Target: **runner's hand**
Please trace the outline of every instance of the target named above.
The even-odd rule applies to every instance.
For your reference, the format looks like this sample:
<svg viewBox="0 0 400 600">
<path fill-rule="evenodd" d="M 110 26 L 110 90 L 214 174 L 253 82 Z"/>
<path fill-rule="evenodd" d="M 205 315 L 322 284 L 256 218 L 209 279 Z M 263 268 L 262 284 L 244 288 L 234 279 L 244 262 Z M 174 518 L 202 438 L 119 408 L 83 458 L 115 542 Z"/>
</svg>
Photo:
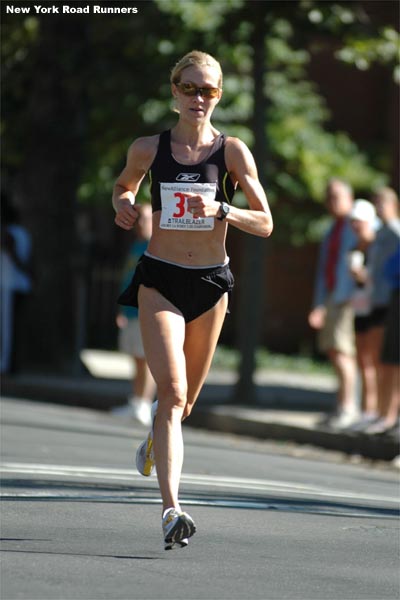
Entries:
<svg viewBox="0 0 400 600">
<path fill-rule="evenodd" d="M 194 218 L 205 217 L 213 217 L 217 216 L 220 208 L 220 203 L 214 200 L 209 200 L 204 198 L 200 195 L 195 195 L 188 197 L 188 211 L 191 212 Z"/>
<path fill-rule="evenodd" d="M 133 205 L 128 201 L 119 200 L 117 212 L 115 218 L 115 222 L 118 226 L 127 231 L 131 230 L 134 226 L 139 217 L 139 205 Z"/>
</svg>

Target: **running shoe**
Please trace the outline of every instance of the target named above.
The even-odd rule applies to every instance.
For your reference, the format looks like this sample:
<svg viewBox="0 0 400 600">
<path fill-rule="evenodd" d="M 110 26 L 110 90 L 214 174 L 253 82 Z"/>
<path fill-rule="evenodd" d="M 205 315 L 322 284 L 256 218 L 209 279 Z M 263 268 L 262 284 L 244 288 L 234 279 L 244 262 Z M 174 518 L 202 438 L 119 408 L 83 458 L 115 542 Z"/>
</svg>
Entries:
<svg viewBox="0 0 400 600">
<path fill-rule="evenodd" d="M 152 420 L 152 427 L 147 437 L 139 446 L 136 453 L 136 466 L 139 473 L 144 476 L 150 476 L 154 471 L 155 465 L 155 461 L 153 447 L 153 434 L 154 422 L 156 414 L 158 403 L 159 402 L 155 401 L 152 406 L 151 412 Z"/>
<path fill-rule="evenodd" d="M 169 550 L 181 547 L 182 548 L 188 546 L 188 538 L 192 536 L 196 531 L 196 527 L 191 517 L 187 513 L 178 511 L 174 508 L 170 508 L 163 513 L 162 524 L 164 538 L 165 550 Z"/>
<path fill-rule="evenodd" d="M 112 414 L 119 417 L 130 417 L 134 419 L 144 425 L 148 427 L 152 425 L 151 414 L 151 407 L 148 401 L 144 400 L 140 401 L 130 398 L 129 397 L 127 404 L 112 409 Z"/>
</svg>

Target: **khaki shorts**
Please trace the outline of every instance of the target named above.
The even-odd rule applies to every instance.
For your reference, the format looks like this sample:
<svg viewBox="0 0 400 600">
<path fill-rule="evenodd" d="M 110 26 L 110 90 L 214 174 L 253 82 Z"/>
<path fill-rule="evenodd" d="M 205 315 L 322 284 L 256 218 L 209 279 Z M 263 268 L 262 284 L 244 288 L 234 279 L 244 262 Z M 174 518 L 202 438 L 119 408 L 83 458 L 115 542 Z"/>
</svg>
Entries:
<svg viewBox="0 0 400 600">
<path fill-rule="evenodd" d="M 127 326 L 119 330 L 118 339 L 118 345 L 119 351 L 140 358 L 144 358 L 144 351 L 139 323 L 139 319 L 128 319 Z"/>
<path fill-rule="evenodd" d="M 330 301 L 326 304 L 327 311 L 325 324 L 318 334 L 318 347 L 321 352 L 326 353 L 330 350 L 335 350 L 347 355 L 354 356 L 356 352 L 355 347 L 354 314 L 353 309 L 349 303 L 335 304 Z"/>
</svg>

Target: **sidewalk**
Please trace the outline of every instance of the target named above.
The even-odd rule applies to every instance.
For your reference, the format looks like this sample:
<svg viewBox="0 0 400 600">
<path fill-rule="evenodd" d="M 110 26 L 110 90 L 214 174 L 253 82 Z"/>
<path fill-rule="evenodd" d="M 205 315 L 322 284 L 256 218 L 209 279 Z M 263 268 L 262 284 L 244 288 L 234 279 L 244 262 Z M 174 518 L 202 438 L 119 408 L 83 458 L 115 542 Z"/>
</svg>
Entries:
<svg viewBox="0 0 400 600">
<path fill-rule="evenodd" d="M 211 370 L 188 424 L 191 426 L 266 439 L 288 441 L 316 446 L 372 459 L 390 461 L 400 454 L 398 440 L 390 436 L 370 436 L 347 432 L 334 432 L 321 426 L 319 422 L 325 413 L 333 409 L 335 402 L 335 381 L 334 377 L 275 371 L 263 371 L 256 374 L 257 393 L 256 404 L 252 406 L 246 405 L 245 398 L 241 404 L 233 404 L 232 399 L 237 377 L 235 373 Z M 124 404 L 129 391 L 132 368 L 128 357 L 112 352 L 87 350 L 82 353 L 82 360 L 88 372 L 75 377 L 66 377 L 31 374 L 19 374 L 2 378 L 2 396 L 35 400 L 79 406 L 106 411 L 118 405 Z"/>
</svg>

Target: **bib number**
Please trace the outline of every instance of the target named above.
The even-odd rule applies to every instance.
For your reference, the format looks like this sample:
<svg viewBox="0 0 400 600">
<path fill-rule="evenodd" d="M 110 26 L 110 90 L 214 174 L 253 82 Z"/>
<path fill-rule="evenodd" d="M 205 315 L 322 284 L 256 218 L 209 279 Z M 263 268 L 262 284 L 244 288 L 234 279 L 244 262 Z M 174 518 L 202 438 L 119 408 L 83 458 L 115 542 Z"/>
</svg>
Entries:
<svg viewBox="0 0 400 600">
<path fill-rule="evenodd" d="M 210 230 L 214 229 L 214 217 L 202 217 L 194 218 L 192 214 L 188 211 L 188 198 L 194 194 L 202 196 L 210 200 L 214 200 L 216 195 L 216 183 L 160 183 L 161 208 L 162 207 L 160 223 L 160 228 L 164 229 L 179 230 Z"/>
</svg>

